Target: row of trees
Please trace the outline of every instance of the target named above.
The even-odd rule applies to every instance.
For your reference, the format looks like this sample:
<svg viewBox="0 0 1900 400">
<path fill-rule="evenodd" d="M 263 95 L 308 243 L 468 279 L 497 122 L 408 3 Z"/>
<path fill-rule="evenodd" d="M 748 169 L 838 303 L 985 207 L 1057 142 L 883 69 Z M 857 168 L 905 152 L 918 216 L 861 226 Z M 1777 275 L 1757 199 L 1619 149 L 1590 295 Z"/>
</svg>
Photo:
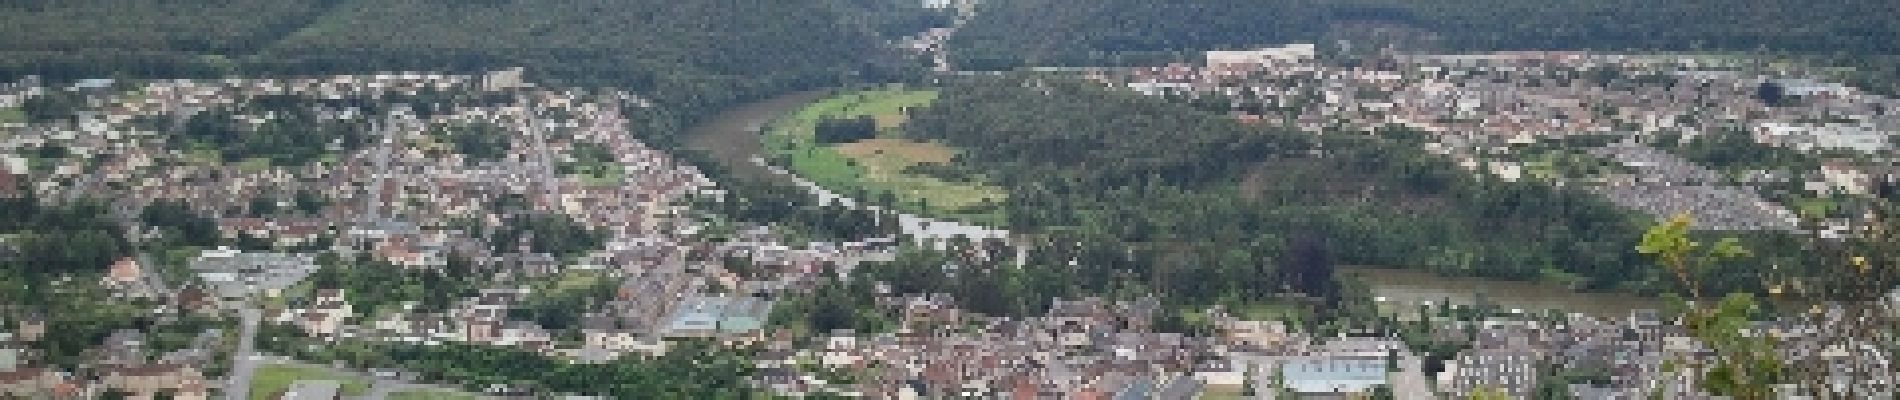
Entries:
<svg viewBox="0 0 1900 400">
<path fill-rule="evenodd" d="M 346 151 L 360 148 L 369 142 L 372 133 L 366 121 L 325 118 L 318 108 L 311 107 L 251 107 L 214 109 L 194 114 L 175 132 L 168 143 L 176 147 L 192 149 L 208 149 L 216 152 L 228 163 L 253 158 L 268 158 L 278 165 L 302 165 L 332 152 L 331 147 L 336 146 Z M 270 115 L 270 119 L 262 124 L 253 124 L 238 117 Z"/>
<path fill-rule="evenodd" d="M 806 189 L 783 183 L 741 177 L 726 166 L 712 160 L 711 156 L 699 150 L 675 150 L 674 156 L 698 167 L 708 178 L 720 183 L 725 192 L 717 197 L 702 196 L 692 199 L 694 208 L 721 216 L 733 222 L 756 225 L 771 225 L 787 231 L 799 233 L 816 240 L 855 240 L 895 234 L 897 230 L 896 218 L 871 211 L 844 207 L 835 203 L 821 204 Z"/>
<path fill-rule="evenodd" d="M 299 335 L 293 327 L 270 324 L 260 331 L 259 348 L 274 353 L 292 355 L 300 359 L 320 362 L 341 361 L 360 368 L 396 368 L 420 374 L 425 380 L 454 382 L 471 391 L 484 391 L 500 386 L 532 393 L 563 393 L 605 396 L 611 398 L 675 399 L 740 399 L 764 397 L 742 381 L 754 369 L 744 354 L 699 342 L 675 342 L 673 349 L 663 356 L 648 360 L 629 358 L 609 363 L 572 363 L 513 348 L 453 343 L 434 345 L 419 345 L 352 341 L 314 346 L 312 341 Z"/>
<path fill-rule="evenodd" d="M 875 121 L 869 116 L 861 116 L 854 118 L 825 118 L 816 122 L 814 129 L 814 140 L 820 144 L 834 144 L 855 142 L 876 137 L 877 129 Z"/>
<path fill-rule="evenodd" d="M 476 294 L 477 290 L 491 283 L 485 278 L 490 271 L 479 271 L 476 265 L 466 257 L 452 256 L 447 258 L 446 265 L 440 268 L 408 268 L 369 258 L 366 254 L 353 260 L 341 258 L 334 253 L 323 253 L 318 260 L 319 269 L 306 279 L 314 289 L 340 289 L 360 315 L 375 315 L 380 310 L 406 302 L 416 302 L 418 309 L 425 312 L 446 310 L 454 301 Z"/>
<path fill-rule="evenodd" d="M 28 192 L 27 196 L 0 198 L 0 236 L 9 238 L 0 244 L 0 268 L 11 278 L 24 280 L 24 287 L 18 287 L 20 296 L 4 304 L 35 304 L 45 288 L 44 282 L 69 274 L 89 274 L 101 272 L 112 262 L 129 254 L 132 249 L 125 239 L 123 227 L 113 220 L 104 202 L 83 200 L 61 205 L 43 205 Z"/>
<path fill-rule="evenodd" d="M 565 258 L 578 256 L 592 250 L 599 249 L 606 239 L 607 233 L 589 228 L 563 214 L 515 214 L 502 224 L 496 233 L 488 238 L 490 244 L 497 253 L 515 253 L 524 243 L 529 252 L 550 254 Z"/>
<path fill-rule="evenodd" d="M 238 54 L 256 51 L 320 15 L 341 1 L 335 0 L 301 1 L 264 0 L 205 1 L 159 3 L 131 0 L 89 0 L 69 1 L 11 0 L 0 3 L 0 37 L 17 38 L 0 45 L 0 51 L 31 51 L 62 52 L 101 49 L 128 50 L 154 50 Z"/>
<path fill-rule="evenodd" d="M 23 196 L 0 198 L 0 239 L 0 278 L 0 321 L 32 316 L 45 319 L 47 336 L 24 345 L 41 353 L 38 361 L 50 365 L 75 366 L 84 361 L 85 350 L 94 346 L 115 330 L 139 327 L 139 321 L 154 305 L 134 305 L 115 299 L 97 283 L 109 264 L 130 254 L 132 247 L 125 241 L 122 226 L 114 220 L 105 204 L 94 200 L 82 200 L 61 205 L 43 205 L 26 189 Z"/>
<path fill-rule="evenodd" d="M 512 133 L 498 125 L 490 123 L 468 123 L 451 126 L 438 127 L 429 131 L 435 139 L 447 142 L 453 149 L 455 153 L 463 155 L 470 163 L 500 160 L 511 146 Z"/>
</svg>

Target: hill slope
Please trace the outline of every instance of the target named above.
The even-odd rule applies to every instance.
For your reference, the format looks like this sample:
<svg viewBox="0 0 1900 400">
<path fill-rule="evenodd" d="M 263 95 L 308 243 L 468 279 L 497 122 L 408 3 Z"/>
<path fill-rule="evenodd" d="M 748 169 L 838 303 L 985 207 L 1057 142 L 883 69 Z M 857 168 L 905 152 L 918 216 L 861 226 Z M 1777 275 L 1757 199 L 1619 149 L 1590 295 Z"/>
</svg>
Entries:
<svg viewBox="0 0 1900 400">
<path fill-rule="evenodd" d="M 1562 281 L 1594 287 L 1652 288 L 1653 273 L 1633 247 L 1647 221 L 1578 190 L 1470 176 L 1443 158 L 1423 151 L 1417 141 L 1398 131 L 1376 136 L 1312 135 L 1259 125 L 1247 125 L 1158 99 L 1100 89 L 1084 83 L 1034 78 L 963 82 L 948 86 L 934 106 L 912 113 L 908 136 L 941 140 L 965 151 L 960 166 L 985 174 L 1010 191 L 1006 210 L 1012 230 L 1035 233 L 1085 232 L 1136 246 L 1210 246 L 1243 249 L 1247 243 L 1305 236 L 1324 239 L 1345 264 L 1421 266 L 1444 273 Z M 1762 264 L 1737 267 L 1751 271 L 1773 261 L 1791 265 L 1800 253 L 1779 235 L 1748 237 Z M 1722 287 L 1748 288 L 1752 273 L 1736 273 Z M 1257 256 L 1270 260 L 1280 255 L 1269 249 Z M 1193 275 L 1242 281 L 1241 276 Z"/>
<path fill-rule="evenodd" d="M 1116 52 L 1191 51 L 1317 40 L 1332 29 L 1357 22 L 1370 22 L 1431 32 L 1450 50 L 1540 49 L 1655 50 L 1769 50 L 1815 53 L 1851 52 L 1889 54 L 1900 53 L 1900 15 L 1887 1 L 1867 0 L 1816 2 L 1781 0 L 1647 2 L 1638 0 L 1539 2 L 1507 0 L 1258 0 L 1082 0 L 1011 0 L 986 3 L 984 11 L 951 42 L 952 53 L 970 68 L 1031 64 L 1103 62 Z"/>
<path fill-rule="evenodd" d="M 524 65 L 537 80 L 582 85 L 614 85 L 649 96 L 677 111 L 722 105 L 791 88 L 821 86 L 867 72 L 876 80 L 902 65 L 885 56 L 878 35 L 861 20 L 876 14 L 839 2 L 767 2 L 734 0 L 634 1 L 584 0 L 553 2 L 517 0 L 332 0 L 320 1 L 254 0 L 153 2 L 124 0 L 30 1 L 0 1 L 0 81 L 34 73 L 58 79 L 112 76 L 200 77 L 227 74 L 324 74 L 395 70 L 476 70 Z"/>
</svg>

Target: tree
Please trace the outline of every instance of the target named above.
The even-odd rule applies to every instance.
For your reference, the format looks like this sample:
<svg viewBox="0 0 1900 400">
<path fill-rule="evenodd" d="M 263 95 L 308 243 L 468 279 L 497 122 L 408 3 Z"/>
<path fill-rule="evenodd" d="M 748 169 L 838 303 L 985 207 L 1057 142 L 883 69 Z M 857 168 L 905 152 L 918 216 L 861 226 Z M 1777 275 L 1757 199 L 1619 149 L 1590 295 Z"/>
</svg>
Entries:
<svg viewBox="0 0 1900 400">
<path fill-rule="evenodd" d="M 315 191 L 307 189 L 300 189 L 294 195 L 293 202 L 296 209 L 306 215 L 316 215 L 321 214 L 323 209 L 329 205 L 330 201 Z"/>
<path fill-rule="evenodd" d="M 1784 379 L 1783 367 L 1775 350 L 1772 336 L 1749 335 L 1747 327 L 1758 308 L 1752 296 L 1746 293 L 1733 293 L 1723 298 L 1713 307 L 1705 306 L 1701 283 L 1713 267 L 1724 261 L 1749 255 L 1733 238 L 1725 238 L 1707 246 L 1690 238 L 1691 219 L 1685 213 L 1649 229 L 1637 247 L 1640 252 L 1650 255 L 1676 276 L 1691 305 L 1683 317 L 1687 330 L 1716 353 L 1713 360 L 1689 360 L 1702 367 L 1701 383 L 1711 393 L 1743 400 L 1768 399 L 1777 397 L 1773 387 Z"/>
<path fill-rule="evenodd" d="M 1786 96 L 1784 87 L 1779 84 L 1772 81 L 1763 81 L 1757 88 L 1756 93 L 1756 97 L 1765 104 L 1769 106 L 1781 106 Z"/>
<path fill-rule="evenodd" d="M 814 140 L 821 144 L 833 144 L 854 142 L 875 137 L 877 132 L 875 120 L 868 116 L 860 116 L 853 118 L 825 118 L 818 121 L 814 128 Z"/>
<path fill-rule="evenodd" d="M 184 201 L 160 199 L 148 204 L 140 213 L 140 223 L 159 229 L 167 235 L 182 244 L 190 246 L 212 246 L 219 242 L 220 236 L 214 220 L 195 213 Z"/>
<path fill-rule="evenodd" d="M 86 106 L 84 95 L 76 93 L 63 91 L 55 91 L 45 95 L 28 98 L 20 103 L 21 110 L 26 116 L 29 122 L 40 123 L 73 118 L 78 110 Z"/>
<path fill-rule="evenodd" d="M 1368 400 L 1391 400 L 1395 398 L 1392 387 L 1384 384 L 1380 384 L 1372 387 L 1367 397 Z"/>
<path fill-rule="evenodd" d="M 1289 239 L 1288 250 L 1280 270 L 1288 275 L 1283 281 L 1292 284 L 1294 289 L 1328 305 L 1335 304 L 1338 300 L 1339 294 L 1338 283 L 1334 274 L 1334 264 L 1328 251 L 1321 239 L 1311 236 L 1303 236 Z"/>
</svg>

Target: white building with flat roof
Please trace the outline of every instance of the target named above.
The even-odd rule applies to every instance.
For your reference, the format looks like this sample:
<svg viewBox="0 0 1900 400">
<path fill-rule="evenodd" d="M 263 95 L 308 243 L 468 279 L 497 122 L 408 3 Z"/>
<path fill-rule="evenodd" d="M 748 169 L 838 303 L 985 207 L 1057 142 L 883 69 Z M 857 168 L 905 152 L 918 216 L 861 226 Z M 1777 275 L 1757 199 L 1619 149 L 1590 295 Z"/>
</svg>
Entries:
<svg viewBox="0 0 1900 400">
<path fill-rule="evenodd" d="M 1204 54 L 1206 65 L 1212 68 L 1225 65 L 1280 65 L 1298 63 L 1312 60 L 1316 55 L 1315 44 L 1289 44 L 1282 47 L 1234 51 L 1208 51 Z"/>
</svg>

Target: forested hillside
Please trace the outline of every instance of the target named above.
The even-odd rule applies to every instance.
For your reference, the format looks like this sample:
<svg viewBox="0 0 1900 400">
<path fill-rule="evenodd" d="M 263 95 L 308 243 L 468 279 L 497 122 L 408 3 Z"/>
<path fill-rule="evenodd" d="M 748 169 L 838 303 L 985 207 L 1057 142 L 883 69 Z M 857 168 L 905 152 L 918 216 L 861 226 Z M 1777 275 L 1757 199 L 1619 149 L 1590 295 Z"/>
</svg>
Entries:
<svg viewBox="0 0 1900 400">
<path fill-rule="evenodd" d="M 966 68 L 979 69 L 1024 64 L 1102 63 L 1116 59 L 1115 53 L 1207 50 L 1315 40 L 1344 25 L 1366 22 L 1426 31 L 1438 37 L 1440 47 L 1451 50 L 1543 49 L 1550 50 L 1765 50 L 1804 53 L 1900 53 L 1900 9 L 1882 0 L 1846 0 L 1818 2 L 1787 0 L 1697 0 L 1656 2 L 1637 0 L 1576 1 L 1467 0 L 1286 0 L 1264 1 L 1232 0 L 1012 0 L 987 2 L 981 14 L 952 41 L 952 52 Z"/>
<path fill-rule="evenodd" d="M 1233 262 L 1279 259 L 1283 242 L 1307 236 L 1324 243 L 1344 264 L 1419 266 L 1447 273 L 1561 281 L 1592 287 L 1658 288 L 1644 260 L 1630 248 L 1648 222 L 1580 191 L 1522 182 L 1508 182 L 1463 174 L 1450 162 L 1421 150 L 1421 143 L 1399 131 L 1376 136 L 1316 136 L 1258 125 L 1248 125 L 1156 99 L 1108 91 L 1077 82 L 1030 78 L 964 82 L 948 86 L 935 106 L 915 113 L 908 127 L 912 136 L 937 139 L 965 150 L 964 165 L 994 177 L 1012 193 L 1006 209 L 1013 229 L 1127 243 L 1138 249 L 1219 249 L 1259 254 L 1231 256 Z M 1223 282 L 1248 282 L 1263 279 L 1250 269 L 1223 271 L 1224 262 L 1169 263 L 1169 268 L 1210 269 L 1168 273 Z M 1750 237 L 1762 263 L 1793 264 L 1794 245 L 1784 236 Z M 1753 273 L 1737 273 L 1721 285 L 1746 289 Z M 1159 253 L 1153 260 L 1177 258 Z"/>
<path fill-rule="evenodd" d="M 730 0 L 655 1 L 582 0 L 551 2 L 519 0 L 444 1 L 440 0 L 182 0 L 178 1 L 88 0 L 62 1 L 6 0 L 0 6 L 0 72 L 0 81 L 34 73 L 55 79 L 121 76 L 185 77 L 227 74 L 320 74 L 399 70 L 439 70 L 464 71 L 523 66 L 535 80 L 578 85 L 608 85 L 628 89 L 656 100 L 671 113 L 694 112 L 789 89 L 819 87 L 850 79 L 886 80 L 907 64 L 884 53 L 879 31 L 924 24 L 913 10 L 867 1 L 766 2 Z M 889 27 L 884 18 L 913 21 Z"/>
<path fill-rule="evenodd" d="M 145 1 L 109 0 L 0 0 L 0 36 L 9 39 L 0 43 L 0 52 L 59 51 L 143 51 L 233 55 L 247 53 L 268 45 L 326 11 L 340 1 L 229 0 Z"/>
</svg>

